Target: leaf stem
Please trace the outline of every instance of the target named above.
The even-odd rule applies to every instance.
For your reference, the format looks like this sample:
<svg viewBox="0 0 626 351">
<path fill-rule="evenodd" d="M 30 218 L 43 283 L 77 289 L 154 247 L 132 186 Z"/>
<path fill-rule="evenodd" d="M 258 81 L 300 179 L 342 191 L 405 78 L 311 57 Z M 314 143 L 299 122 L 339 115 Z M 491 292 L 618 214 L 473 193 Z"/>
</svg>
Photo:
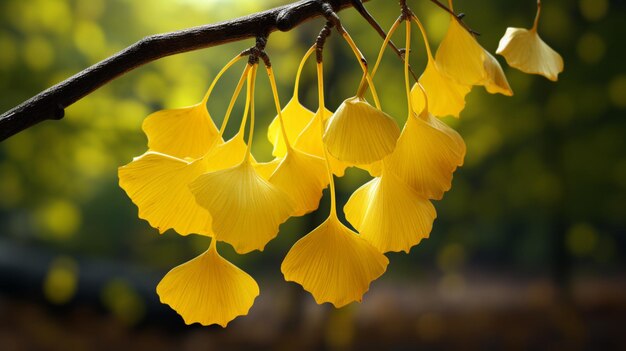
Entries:
<svg viewBox="0 0 626 351">
<path fill-rule="evenodd" d="M 221 126 L 219 132 L 219 136 L 222 137 L 226 127 L 233 109 L 236 100 L 239 95 L 248 75 L 251 65 L 246 65 L 237 85 L 235 90 L 231 99 Z"/>
<path fill-rule="evenodd" d="M 370 75 L 373 80 L 380 64 L 385 51 L 386 46 L 390 43 L 391 38 L 397 29 L 402 19 L 400 16 L 394 23 L 387 34 L 382 45 L 378 55 L 377 60 L 373 69 L 372 70 Z M 366 83 L 365 75 L 361 81 L 357 92 L 357 96 L 363 96 L 368 86 Z M 405 61 L 405 58 L 402 59 Z"/>
<path fill-rule="evenodd" d="M 537 0 L 537 11 L 533 26 L 530 30 L 536 32 L 537 30 L 539 20 L 541 11 L 541 0 Z"/>
<path fill-rule="evenodd" d="M 320 127 L 320 138 L 323 139 L 324 129 L 323 114 L 325 110 L 324 92 L 323 69 L 323 63 L 318 61 L 317 66 L 318 94 L 319 108 L 317 113 L 315 117 L 319 119 Z M 330 195 L 331 200 L 330 215 L 337 218 L 336 201 L 336 193 L 333 173 L 329 159 L 329 156 L 325 146 L 322 140 L 323 153 L 326 164 L 329 181 Z"/>
<path fill-rule="evenodd" d="M 346 30 L 342 27 L 338 27 L 342 36 L 347 42 L 352 50 L 364 74 L 369 85 L 370 85 L 376 108 L 380 110 L 381 108 L 380 102 L 372 79 L 369 73 L 368 74 L 367 62 L 362 54 L 351 37 Z M 361 98 L 362 96 L 357 96 Z"/>
<path fill-rule="evenodd" d="M 244 57 L 244 55 L 240 54 L 239 54 L 228 62 L 218 73 L 212 82 L 210 86 L 204 96 L 202 100 L 202 104 L 206 104 L 217 82 L 226 71 L 234 64 Z"/>
<path fill-rule="evenodd" d="M 299 87 L 300 79 L 303 68 L 305 64 L 308 59 L 312 54 L 315 51 L 316 47 L 315 45 L 312 45 L 305 54 L 300 62 L 296 75 L 296 77 L 294 87 L 293 98 L 297 102 L 299 102 Z"/>
<path fill-rule="evenodd" d="M 270 83 L 279 121 L 283 138 L 287 149 L 287 154 L 293 149 L 288 139 L 287 133 L 286 131 L 280 103 L 278 94 L 275 80 L 272 67 L 270 66 L 266 66 L 266 70 Z"/>
<path fill-rule="evenodd" d="M 254 133 L 255 117 L 255 103 L 254 99 L 255 85 L 256 76 L 258 65 L 258 63 L 252 66 L 249 77 L 249 84 L 248 95 L 249 103 L 248 103 L 250 111 L 250 120 L 249 133 L 246 154 L 243 162 L 249 161 L 251 154 L 251 149 L 253 138 Z M 241 124 L 245 127 L 245 122 Z"/>
<path fill-rule="evenodd" d="M 411 21 L 407 19 L 406 24 L 406 42 L 405 44 L 406 48 L 404 68 L 405 82 L 405 87 L 407 98 L 408 105 L 409 117 L 415 113 L 413 107 L 411 98 L 409 76 L 408 65 L 410 56 L 411 34 Z"/>
<path fill-rule="evenodd" d="M 411 14 L 411 19 L 416 23 L 420 30 L 424 43 L 426 51 L 428 56 L 428 60 L 431 61 L 433 58 L 430 46 L 425 29 L 418 17 L 414 14 Z"/>
<path fill-rule="evenodd" d="M 380 25 L 367 10 L 363 4 L 361 0 L 352 0 L 352 5 L 370 25 L 380 36 L 381 38 L 386 39 L 387 35 Z M 389 40 L 388 45 L 382 45 L 385 47 L 389 46 L 394 52 L 400 60 L 404 60 L 403 49 L 398 49 L 393 41 Z M 409 69 L 413 78 L 417 83 L 418 78 L 409 64 Z M 361 84 L 363 84 L 366 82 L 362 79 Z M 372 79 L 374 78 L 374 74 L 372 74 Z"/>
</svg>

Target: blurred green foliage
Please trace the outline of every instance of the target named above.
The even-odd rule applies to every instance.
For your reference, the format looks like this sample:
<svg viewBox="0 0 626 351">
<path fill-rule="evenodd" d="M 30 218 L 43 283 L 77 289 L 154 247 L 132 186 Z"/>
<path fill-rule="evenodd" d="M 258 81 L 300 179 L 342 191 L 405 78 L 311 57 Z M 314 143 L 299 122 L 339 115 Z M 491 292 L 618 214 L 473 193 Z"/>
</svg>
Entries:
<svg viewBox="0 0 626 351">
<path fill-rule="evenodd" d="M 510 69 L 499 57 L 515 93 L 512 98 L 488 94 L 480 87 L 474 88 L 460 120 L 444 119 L 464 136 L 468 149 L 465 166 L 456 172 L 452 190 L 437 204 L 438 216 L 431 236 L 407 255 L 394 254 L 386 280 L 399 276 L 412 279 L 431 267 L 444 272 L 443 287 L 462 283 L 462 268 L 472 265 L 545 275 L 563 263 L 568 267 L 557 272 L 610 273 L 622 270 L 626 251 L 626 75 L 623 46 L 625 5 L 617 0 L 545 0 L 539 31 L 544 39 L 565 57 L 565 71 L 557 84 Z M 42 123 L 0 143 L 0 239 L 72 256 L 106 258 L 164 270 L 186 261 L 207 247 L 208 239 L 196 236 L 182 238 L 170 231 L 161 236 L 136 216 L 137 209 L 117 185 L 117 168 L 146 150 L 146 140 L 140 128 L 143 118 L 155 110 L 190 105 L 200 100 L 216 72 L 232 57 L 254 42 L 249 40 L 159 60 L 127 74 L 68 108 L 63 121 Z M 6 111 L 31 96 L 148 35 L 220 21 L 283 4 L 288 1 L 159 0 L 150 2 L 121 0 L 3 0 L 0 5 L 0 109 Z M 535 1 L 455 1 L 455 10 L 468 14 L 465 22 L 480 33 L 480 43 L 492 53 L 507 26 L 529 27 L 535 15 Z M 272 33 L 267 49 L 273 61 L 283 104 L 291 97 L 297 64 L 324 22 L 318 18 L 288 33 Z M 290 220 L 265 252 L 239 256 L 225 248 L 225 255 L 248 271 L 280 277 L 277 267 L 290 246 L 322 219 L 328 208 L 328 197 L 322 199 L 320 214 Z M 334 34 L 326 48 L 326 95 L 332 109 L 355 93 L 361 72 L 346 44 Z M 389 50 L 375 79 L 384 109 L 402 123 L 407 116 L 401 63 Z M 270 145 L 264 134 L 274 112 L 267 78 L 261 73 L 257 97 L 260 119 L 253 149 L 258 160 L 270 160 Z M 373 61 L 382 41 L 354 10 L 340 12 L 345 25 L 368 59 Z M 434 50 L 447 30 L 448 15 L 427 1 L 408 1 L 426 26 Z M 219 124 L 240 72 L 237 67 L 226 74 L 209 100 L 209 110 Z M 102 294 L 115 311 L 132 304 L 141 314 L 141 306 L 124 283 L 112 282 Z M 301 101 L 314 110 L 316 103 L 315 72 L 312 62 L 306 66 L 301 85 Z M 340 182 L 340 206 L 368 177 L 364 171 L 350 170 Z M 386 29 L 399 13 L 387 0 L 374 0 L 366 5 Z M 414 35 L 412 65 L 418 73 L 425 65 L 421 36 Z M 76 271 L 71 263 L 63 263 L 55 279 L 64 282 L 64 274 Z M 401 44 L 401 29 L 394 40 Z M 111 295 L 127 297 L 117 302 Z M 236 111 L 242 111 L 241 98 Z"/>
</svg>

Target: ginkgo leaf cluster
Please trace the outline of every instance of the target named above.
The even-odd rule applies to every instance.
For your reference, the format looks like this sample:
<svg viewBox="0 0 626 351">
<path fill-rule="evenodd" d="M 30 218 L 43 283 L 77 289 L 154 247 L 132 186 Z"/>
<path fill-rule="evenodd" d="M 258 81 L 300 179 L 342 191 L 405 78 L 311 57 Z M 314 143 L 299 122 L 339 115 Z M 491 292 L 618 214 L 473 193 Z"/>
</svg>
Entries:
<svg viewBox="0 0 626 351">
<path fill-rule="evenodd" d="M 483 86 L 487 92 L 511 96 L 513 92 L 497 59 L 487 51 L 457 17 L 451 15 L 448 32 L 433 55 L 424 26 L 414 14 L 406 10 L 390 29 L 372 70 L 362 63 L 360 51 L 346 30 L 340 31 L 363 71 L 363 79 L 356 94 L 346 99 L 334 112 L 327 109 L 325 102 L 323 61 L 316 62 L 318 103 L 315 109 L 303 107 L 298 98 L 299 78 L 305 62 L 315 50 L 315 45 L 304 55 L 297 72 L 292 98 L 283 107 L 279 100 L 272 66 L 265 65 L 277 113 L 267 129 L 267 137 L 273 146 L 273 161 L 258 163 L 250 150 L 255 136 L 255 92 L 260 60 L 249 60 L 242 73 L 220 128 L 215 125 L 206 107 L 213 89 L 224 72 L 251 52 L 238 55 L 219 72 L 202 100 L 194 106 L 155 112 L 145 119 L 143 129 L 148 139 L 148 151 L 119 169 L 119 183 L 139 209 L 139 217 L 146 220 L 161 233 L 171 228 L 182 236 L 194 233 L 211 237 L 211 246 L 205 253 L 171 270 L 158 285 L 157 291 L 162 301 L 177 311 L 187 323 L 226 325 L 237 316 L 247 314 L 259 292 L 259 287 L 252 277 L 220 256 L 215 242 L 230 244 L 239 255 L 262 249 L 279 234 L 280 225 L 291 218 L 318 210 L 324 188 L 329 187 L 331 206 L 327 219 L 311 232 L 301 237 L 286 254 L 281 267 L 285 280 L 299 283 L 319 304 L 328 302 L 338 307 L 362 300 L 371 283 L 384 274 L 389 263 L 386 252 L 406 252 L 429 236 L 437 215 L 433 201 L 442 199 L 451 188 L 454 172 L 465 163 L 466 146 L 460 134 L 439 118 L 450 115 L 459 117 L 466 105 L 465 98 L 474 86 Z M 408 115 L 403 128 L 381 106 L 373 79 L 388 41 L 402 22 L 406 25 L 404 62 L 405 88 Z M 532 30 L 508 29 L 498 49 L 510 65 L 526 72 L 542 74 L 553 80 L 563 67 L 561 58 L 541 40 L 535 30 L 539 12 Z M 357 167 L 368 171 L 374 177 L 354 192 L 342 210 L 355 232 L 339 220 L 335 191 L 335 177 L 342 177 L 348 167 Z M 424 41 L 427 63 L 418 81 L 410 87 L 409 69 L 412 24 L 417 25 Z M 238 132 L 228 140 L 224 140 L 224 131 L 244 85 L 246 101 Z M 364 96 L 369 89 L 373 99 L 373 106 Z"/>
</svg>

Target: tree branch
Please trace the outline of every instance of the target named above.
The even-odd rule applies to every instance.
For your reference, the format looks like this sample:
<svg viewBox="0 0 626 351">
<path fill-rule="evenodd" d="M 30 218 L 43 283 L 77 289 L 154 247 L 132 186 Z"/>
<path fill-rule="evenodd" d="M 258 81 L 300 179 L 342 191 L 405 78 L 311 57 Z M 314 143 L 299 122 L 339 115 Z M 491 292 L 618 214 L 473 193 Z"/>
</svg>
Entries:
<svg viewBox="0 0 626 351">
<path fill-rule="evenodd" d="M 360 0 L 352 0 L 353 6 L 370 25 L 382 38 L 384 41 L 387 35 L 380 25 L 367 10 Z M 404 56 L 403 49 L 398 49 L 391 39 L 389 40 L 388 45 L 396 54 L 404 62 Z M 409 64 L 409 71 L 416 83 L 419 79 Z"/>
<path fill-rule="evenodd" d="M 125 73 L 155 60 L 168 56 L 265 35 L 277 30 L 288 31 L 308 20 L 322 16 L 322 2 L 328 2 L 338 11 L 352 6 L 353 0 L 302 0 L 294 3 L 221 23 L 201 26 L 173 32 L 146 37 L 120 52 L 82 71 L 60 83 L 40 93 L 0 116 L 0 142 L 5 139 L 42 121 L 50 119 L 61 119 L 64 115 L 64 109 L 100 87 Z"/>
</svg>

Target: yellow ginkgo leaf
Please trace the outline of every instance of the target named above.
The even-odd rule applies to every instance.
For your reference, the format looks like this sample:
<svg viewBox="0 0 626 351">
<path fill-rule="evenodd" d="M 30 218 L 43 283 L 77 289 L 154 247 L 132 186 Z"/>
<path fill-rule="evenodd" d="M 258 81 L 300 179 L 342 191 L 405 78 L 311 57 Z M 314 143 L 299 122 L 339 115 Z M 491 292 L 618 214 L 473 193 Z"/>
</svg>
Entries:
<svg viewBox="0 0 626 351">
<path fill-rule="evenodd" d="M 190 158 L 195 159 L 204 156 L 218 140 L 218 131 L 208 112 L 203 102 L 193 106 L 177 109 L 164 110 L 158 111 L 150 115 L 144 120 L 142 128 L 148 138 L 148 148 L 152 151 L 159 152 L 179 158 Z"/>
<path fill-rule="evenodd" d="M 536 30 L 529 30 L 521 28 L 508 28 L 500 41 L 496 53 L 504 56 L 509 65 L 525 73 L 541 75 L 553 81 L 558 81 L 558 74 L 563 71 L 564 65 L 562 57 L 541 39 Z"/>
<path fill-rule="evenodd" d="M 213 231 L 217 239 L 231 244 L 238 253 L 247 253 L 254 250 L 263 250 L 266 244 L 277 235 L 279 225 L 287 220 L 293 212 L 293 205 L 289 196 L 261 177 L 254 168 L 249 159 L 238 165 L 227 169 L 203 174 L 189 185 L 198 203 L 210 212 L 213 222 Z"/>
<path fill-rule="evenodd" d="M 322 195 L 322 191 L 329 183 L 326 163 L 324 159 L 298 151 L 297 149 L 291 149 L 275 171 L 269 179 L 270 182 L 290 196 L 294 204 L 294 216 L 300 216 L 313 211 L 317 209 Z"/>
<path fill-rule="evenodd" d="M 428 238 L 436 215 L 435 208 L 427 198 L 419 194 L 391 172 L 385 172 L 382 176 L 373 179 L 355 191 L 344 207 L 346 218 L 359 232 L 361 237 L 369 242 L 381 252 L 398 251 L 404 251 L 408 253 L 411 247 L 418 244 L 424 238 Z"/>
<path fill-rule="evenodd" d="M 206 171 L 202 159 L 190 162 L 156 152 L 148 152 L 136 158 L 128 164 L 119 168 L 119 184 L 126 192 L 131 199 L 139 207 L 139 217 L 146 220 L 161 233 L 171 228 L 181 235 L 185 235 L 193 233 L 211 235 L 211 218 L 207 210 L 198 205 L 188 187 L 190 182 Z"/>
<path fill-rule="evenodd" d="M 372 106 L 364 100 L 357 97 L 353 97 L 344 101 L 339 107 L 327 123 L 323 139 L 329 154 L 344 162 L 352 164 L 368 164 L 380 160 L 392 152 L 399 136 L 400 130 L 395 120 L 382 111 Z"/>
<path fill-rule="evenodd" d="M 484 54 L 484 50 L 472 35 L 459 23 L 457 19 L 451 16 L 450 24 L 447 32 L 444 38 L 440 44 L 436 53 L 435 58 L 439 68 L 447 75 L 461 84 L 466 85 L 475 85 L 482 81 L 484 76 L 483 58 Z"/>
<path fill-rule="evenodd" d="M 301 105 L 297 98 L 292 98 L 282 110 L 282 115 L 286 133 L 289 140 L 293 142 L 315 116 L 314 112 Z M 287 149 L 281 133 L 280 122 L 278 116 L 276 116 L 269 125 L 268 132 L 268 138 L 274 147 L 273 148 L 272 155 L 276 157 L 283 157 L 286 153 Z"/>
<path fill-rule="evenodd" d="M 324 144 L 322 138 L 322 133 L 324 129 L 324 122 L 316 115 L 299 135 L 294 144 L 294 148 L 311 155 L 317 156 L 321 158 L 325 158 L 324 149 Z M 340 177 L 345 174 L 345 170 L 349 165 L 344 162 L 338 160 L 331 155 L 328 155 L 331 168 L 334 174 Z M 327 121 L 332 115 L 331 111 L 326 110 L 322 120 Z"/>
<path fill-rule="evenodd" d="M 314 230 L 296 242 L 285 258 L 281 266 L 281 270 L 286 280 L 296 282 L 312 294 L 318 304 L 329 302 L 337 307 L 341 307 L 355 301 L 361 301 L 363 295 L 369 288 L 370 283 L 382 275 L 385 271 L 389 261 L 386 257 L 356 233 L 341 224 L 335 215 L 331 215 L 327 220 Z"/>
<path fill-rule="evenodd" d="M 356 165 L 357 168 L 365 170 L 373 177 L 377 177 L 381 175 L 382 174 L 383 166 L 383 161 L 381 160 L 369 164 L 361 165 Z"/>
<path fill-rule="evenodd" d="M 199 323 L 203 325 L 219 324 L 224 327 L 237 316 L 246 315 L 259 294 L 259 288 L 256 282 L 252 277 L 220 256 L 212 242 L 212 248 L 194 259 L 174 268 L 166 274 L 156 288 L 161 302 L 167 304 L 182 316 L 186 324 Z"/>
<path fill-rule="evenodd" d="M 242 162 L 247 152 L 247 145 L 243 137 L 243 132 L 239 132 L 229 140 L 226 142 L 221 142 L 215 145 L 211 150 L 204 158 L 206 165 L 206 172 L 210 172 L 230 168 Z M 256 162 L 251 154 L 252 164 L 256 164 Z"/>
<path fill-rule="evenodd" d="M 385 167 L 396 175 L 420 194 L 432 199 L 442 199 L 444 191 L 450 190 L 453 172 L 463 164 L 466 148 L 464 141 L 457 132 L 429 113 L 425 111 L 418 115 L 409 116 L 393 153 L 385 161 Z"/>
<path fill-rule="evenodd" d="M 272 160 L 267 162 L 255 163 L 253 162 L 254 167 L 258 174 L 264 179 L 268 180 L 275 171 L 284 158 L 282 157 L 277 157 Z"/>
<path fill-rule="evenodd" d="M 427 94 L 429 111 L 434 115 L 440 117 L 451 115 L 455 117 L 459 117 L 460 112 L 465 108 L 465 96 L 471 91 L 471 86 L 458 83 L 447 75 L 441 72 L 437 64 L 434 59 L 429 59 L 425 70 L 419 79 Z M 421 90 L 415 84 L 411 90 L 411 97 L 414 111 L 417 113 L 421 112 L 425 106 L 424 96 Z"/>
<path fill-rule="evenodd" d="M 485 86 L 485 89 L 492 94 L 502 94 L 508 96 L 512 96 L 513 92 L 503 71 L 501 66 L 495 57 L 485 50 L 484 51 L 484 57 L 485 79 L 479 83 Z"/>
</svg>

